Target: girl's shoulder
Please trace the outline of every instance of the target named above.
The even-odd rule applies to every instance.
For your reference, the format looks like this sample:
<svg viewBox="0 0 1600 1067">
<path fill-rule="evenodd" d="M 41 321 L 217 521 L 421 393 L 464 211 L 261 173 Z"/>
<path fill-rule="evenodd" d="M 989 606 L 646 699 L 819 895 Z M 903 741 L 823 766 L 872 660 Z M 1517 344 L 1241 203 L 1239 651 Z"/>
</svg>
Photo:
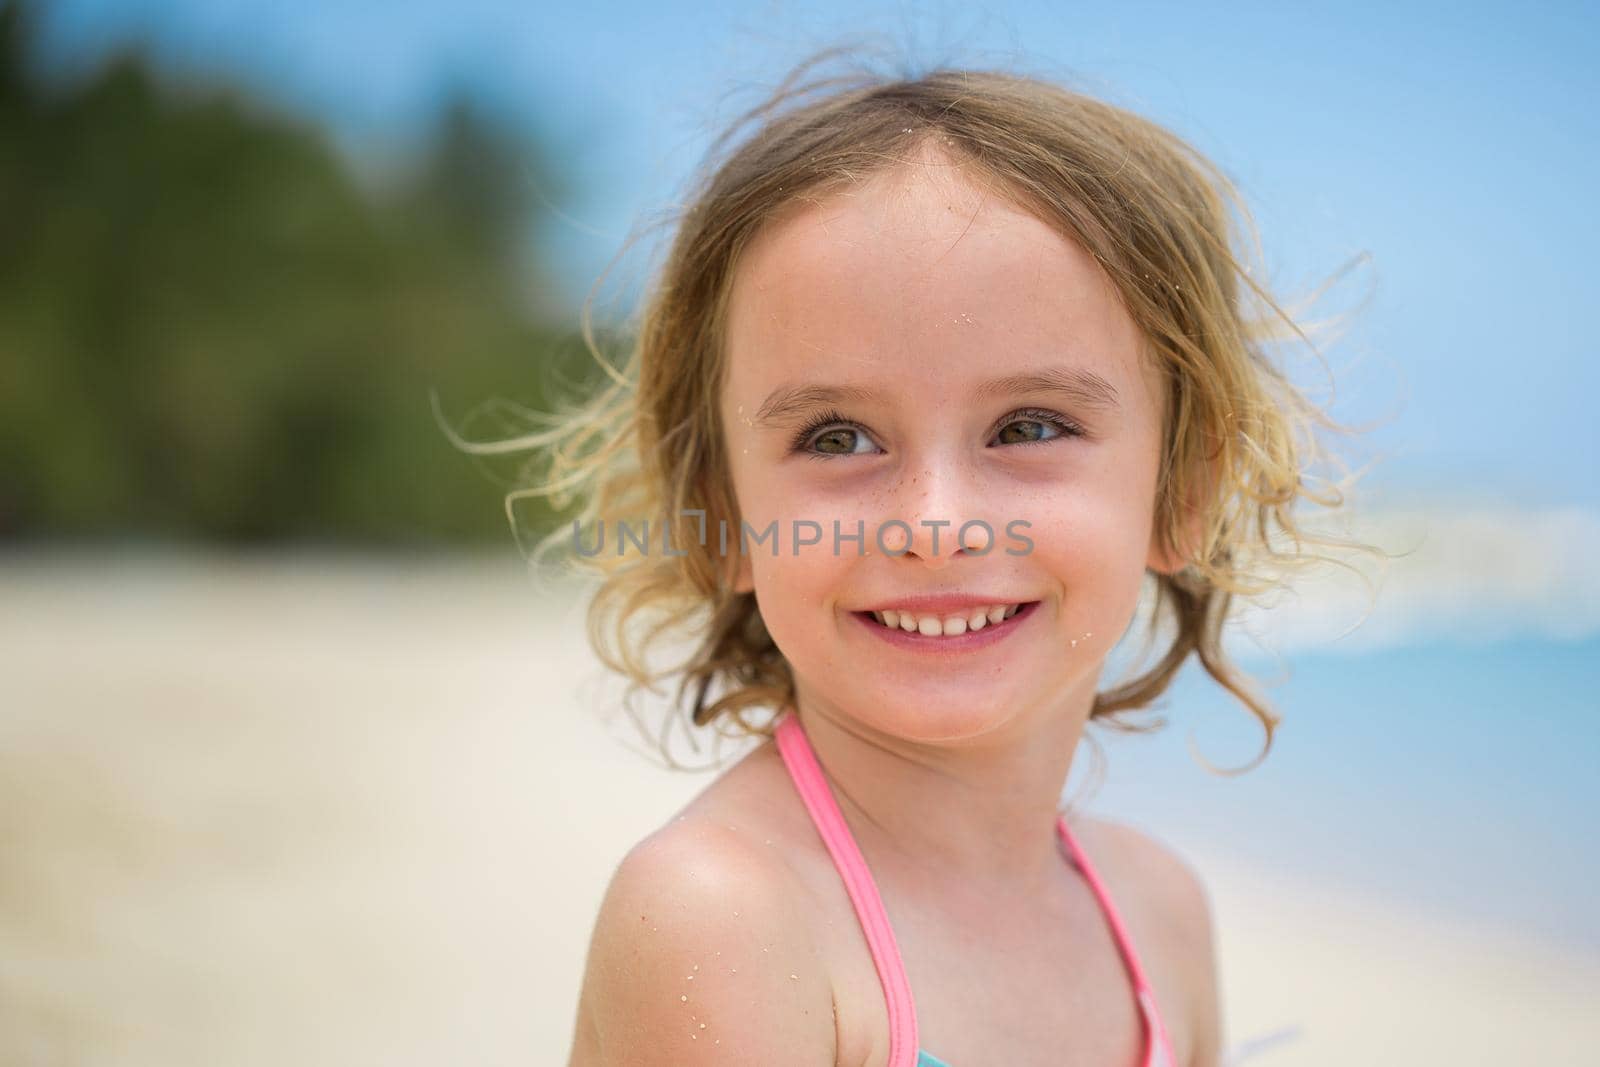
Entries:
<svg viewBox="0 0 1600 1067">
<path fill-rule="evenodd" d="M 1221 1012 L 1213 911 L 1210 894 L 1196 867 L 1175 848 L 1144 829 L 1100 817 L 1069 817 L 1069 827 L 1096 869 L 1136 945 L 1177 1048 L 1186 1052 L 1183 1062 L 1214 1065 L 1221 1041 Z"/>
<path fill-rule="evenodd" d="M 1069 816 L 1068 826 L 1119 903 L 1124 899 L 1154 910 L 1159 915 L 1174 918 L 1205 904 L 1206 890 L 1199 872 L 1177 849 L 1150 832 L 1135 825 L 1103 817 L 1080 814 Z"/>
<path fill-rule="evenodd" d="M 769 740 L 750 751 L 714 779 L 682 809 L 635 846 L 624 860 L 624 866 L 666 863 L 678 869 L 704 867 L 703 881 L 715 874 L 726 875 L 754 903 L 768 894 L 793 902 L 804 892 L 805 872 L 811 870 L 815 857 L 826 855 L 800 799 L 793 789 L 775 745 Z"/>
<path fill-rule="evenodd" d="M 663 849 L 699 855 L 749 871 L 764 886 L 780 888 L 791 898 L 813 877 L 818 859 L 826 862 L 828 857 L 775 745 L 770 739 L 756 746 L 715 778 L 683 808 L 636 847 L 640 849 Z"/>
<path fill-rule="evenodd" d="M 793 828 L 772 802 L 773 785 L 762 752 L 766 744 L 732 766 L 681 811 L 630 849 L 610 879 L 592 935 L 579 1007 L 573 1067 L 603 1062 L 735 1064 L 776 1060 L 823 1065 L 837 1062 L 833 988 L 827 954 L 814 937 L 814 915 L 792 857 Z"/>
</svg>

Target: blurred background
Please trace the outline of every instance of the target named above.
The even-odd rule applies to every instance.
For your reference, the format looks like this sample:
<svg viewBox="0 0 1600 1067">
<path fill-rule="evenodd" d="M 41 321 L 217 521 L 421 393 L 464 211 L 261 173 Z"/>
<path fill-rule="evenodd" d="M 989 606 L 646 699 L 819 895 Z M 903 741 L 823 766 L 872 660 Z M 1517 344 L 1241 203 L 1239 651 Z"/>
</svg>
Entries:
<svg viewBox="0 0 1600 1067">
<path fill-rule="evenodd" d="M 666 770 L 642 753 L 582 635 L 583 588 L 534 580 L 518 551 L 555 519 L 534 500 L 503 510 L 524 457 L 476 458 L 451 445 L 439 417 L 468 439 L 501 438 L 596 380 L 578 330 L 586 295 L 603 344 L 622 338 L 690 174 L 715 135 L 816 47 L 861 40 L 896 64 L 999 66 L 1054 78 L 1164 122 L 1216 159 L 1241 186 L 1260 226 L 1270 285 L 1287 299 L 1322 291 L 1311 317 L 1349 317 L 1326 369 L 1302 355 L 1293 375 L 1343 421 L 1368 427 L 1345 453 L 1371 465 L 1341 530 L 1395 554 L 1362 582 L 1335 567 L 1273 602 L 1244 606 L 1230 634 L 1284 719 L 1265 763 L 1239 778 L 1208 775 L 1196 758 L 1237 768 L 1260 748 L 1254 718 L 1189 669 L 1159 709 L 1171 725 L 1147 737 L 1098 734 L 1105 772 L 1078 759 L 1068 789 L 1169 843 L 1205 876 L 1216 913 L 1229 1063 L 1592 1064 L 1600 1039 L 1600 864 L 1591 817 L 1600 798 L 1600 432 L 1590 410 L 1600 382 L 1593 336 L 1598 18 L 1590 5 L 1300 5 L 762 4 L 531 6 L 488 0 L 403 5 L 195 0 L 0 0 L 0 1064 L 565 1063 L 588 933 L 606 880 L 623 853 L 708 783 L 715 770 Z"/>
</svg>

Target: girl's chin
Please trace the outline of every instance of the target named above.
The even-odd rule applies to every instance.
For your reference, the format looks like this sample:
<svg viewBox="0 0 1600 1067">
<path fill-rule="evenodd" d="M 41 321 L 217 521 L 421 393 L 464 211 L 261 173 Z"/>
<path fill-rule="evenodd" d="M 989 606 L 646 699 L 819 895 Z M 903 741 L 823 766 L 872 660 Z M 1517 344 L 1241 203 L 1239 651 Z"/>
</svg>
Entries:
<svg viewBox="0 0 1600 1067">
<path fill-rule="evenodd" d="M 844 711 L 868 730 L 907 741 L 930 744 L 961 741 L 993 732 L 1016 718 L 1017 706 L 1016 702 L 996 700 L 992 691 L 986 700 L 957 700 L 947 687 L 940 687 L 939 693 L 920 700 L 910 694 L 887 701 L 879 700 L 869 707 Z"/>
</svg>

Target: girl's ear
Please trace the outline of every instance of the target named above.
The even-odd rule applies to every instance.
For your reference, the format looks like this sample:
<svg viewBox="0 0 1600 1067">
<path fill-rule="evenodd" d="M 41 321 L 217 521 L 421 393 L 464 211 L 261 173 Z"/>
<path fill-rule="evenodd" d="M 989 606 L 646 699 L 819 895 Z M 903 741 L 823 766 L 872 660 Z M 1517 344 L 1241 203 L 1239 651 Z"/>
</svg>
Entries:
<svg viewBox="0 0 1600 1067">
<path fill-rule="evenodd" d="M 1166 545 L 1160 529 L 1155 527 L 1152 531 L 1149 554 L 1146 565 L 1148 569 L 1158 574 L 1171 575 L 1187 564 L 1181 551 L 1174 551 Z M 1192 524 L 1184 529 L 1190 539 L 1188 543 L 1193 544 Z"/>
<path fill-rule="evenodd" d="M 1174 574 L 1188 564 L 1199 550 L 1206 510 L 1210 502 L 1210 490 L 1216 475 L 1216 465 L 1213 461 L 1204 466 L 1205 476 L 1191 481 L 1179 526 L 1181 543 L 1175 546 L 1167 544 L 1158 523 L 1153 524 L 1147 566 L 1151 570 L 1164 575 Z"/>
</svg>

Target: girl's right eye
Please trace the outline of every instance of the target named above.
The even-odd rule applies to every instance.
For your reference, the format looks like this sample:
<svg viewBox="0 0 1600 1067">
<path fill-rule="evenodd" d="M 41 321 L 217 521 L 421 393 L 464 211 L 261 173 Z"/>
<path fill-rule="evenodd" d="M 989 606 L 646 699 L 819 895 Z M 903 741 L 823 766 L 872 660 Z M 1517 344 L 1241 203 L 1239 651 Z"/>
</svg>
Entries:
<svg viewBox="0 0 1600 1067">
<path fill-rule="evenodd" d="M 856 444 L 870 441 L 863 430 L 834 410 L 818 414 L 797 432 L 791 443 L 791 451 L 803 453 L 810 458 L 826 459 L 836 456 L 859 454 Z M 818 451 L 818 447 L 833 449 L 828 451 Z M 855 435 L 855 443 L 851 439 L 851 435 Z M 817 433 L 826 428 L 826 433 Z"/>
</svg>

